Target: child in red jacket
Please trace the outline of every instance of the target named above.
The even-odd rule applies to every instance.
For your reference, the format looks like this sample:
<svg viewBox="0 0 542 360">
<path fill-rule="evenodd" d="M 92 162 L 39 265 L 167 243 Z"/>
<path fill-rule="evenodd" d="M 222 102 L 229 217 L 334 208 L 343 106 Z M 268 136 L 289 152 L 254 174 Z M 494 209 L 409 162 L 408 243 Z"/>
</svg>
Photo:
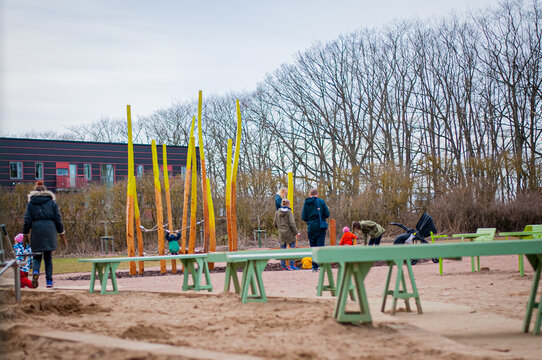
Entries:
<svg viewBox="0 0 542 360">
<path fill-rule="evenodd" d="M 355 235 L 351 232 L 350 231 L 349 226 L 348 228 L 347 226 L 343 228 L 343 235 L 339 244 L 340 245 L 355 245 L 356 243 L 357 236 Z"/>
</svg>

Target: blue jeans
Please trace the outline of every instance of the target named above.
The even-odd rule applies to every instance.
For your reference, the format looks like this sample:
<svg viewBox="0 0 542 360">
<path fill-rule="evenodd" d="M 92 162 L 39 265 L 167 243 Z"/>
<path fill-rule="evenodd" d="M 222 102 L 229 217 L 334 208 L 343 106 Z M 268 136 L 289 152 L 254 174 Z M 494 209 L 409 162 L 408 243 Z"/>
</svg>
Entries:
<svg viewBox="0 0 542 360">
<path fill-rule="evenodd" d="M 294 260 L 290 260 L 289 262 L 289 266 L 291 267 L 295 266 L 295 262 Z M 285 260 L 281 260 L 281 267 L 284 268 L 286 267 L 285 262 Z M 282 249 L 286 249 L 287 248 L 287 244 L 280 244 L 280 246 Z M 289 244 L 290 248 L 295 248 L 296 243 L 294 242 L 291 244 Z"/>
<path fill-rule="evenodd" d="M 52 255 L 52 251 L 42 251 L 42 254 L 38 255 L 34 255 L 33 268 L 33 273 L 40 273 L 41 262 L 43 256 L 44 265 L 45 269 L 46 279 L 52 281 L 53 279 L 53 270 Z"/>
<path fill-rule="evenodd" d="M 381 239 L 382 239 L 382 235 L 376 238 L 370 238 L 368 245 L 380 245 Z"/>
<path fill-rule="evenodd" d="M 325 238 L 327 230 L 328 229 L 320 229 L 316 231 L 309 231 L 308 234 L 309 242 L 311 247 L 320 247 L 325 246 Z M 319 266 L 317 263 L 313 261 L 312 266 L 313 270 L 318 270 Z"/>
</svg>

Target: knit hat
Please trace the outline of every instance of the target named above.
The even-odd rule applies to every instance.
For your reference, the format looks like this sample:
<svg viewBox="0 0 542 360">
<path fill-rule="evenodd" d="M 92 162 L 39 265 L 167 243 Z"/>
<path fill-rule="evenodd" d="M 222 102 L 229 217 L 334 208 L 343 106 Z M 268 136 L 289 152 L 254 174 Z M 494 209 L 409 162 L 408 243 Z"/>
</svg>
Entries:
<svg viewBox="0 0 542 360">
<path fill-rule="evenodd" d="M 343 229 L 343 233 L 349 232 L 350 230 L 348 226 L 345 226 Z"/>
<path fill-rule="evenodd" d="M 19 234 L 15 236 L 14 240 L 16 241 L 14 242 L 21 243 L 22 243 L 24 238 L 24 235 L 21 233 L 19 233 Z"/>
<path fill-rule="evenodd" d="M 35 185 L 34 188 L 34 190 L 39 191 L 43 191 L 47 190 L 44 184 L 43 180 L 38 180 Z"/>
</svg>

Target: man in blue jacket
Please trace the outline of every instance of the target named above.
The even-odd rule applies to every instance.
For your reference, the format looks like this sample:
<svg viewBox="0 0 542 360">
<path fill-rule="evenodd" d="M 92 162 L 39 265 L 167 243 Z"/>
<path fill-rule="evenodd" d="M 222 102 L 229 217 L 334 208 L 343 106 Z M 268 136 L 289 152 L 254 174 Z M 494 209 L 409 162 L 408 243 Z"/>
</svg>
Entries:
<svg viewBox="0 0 542 360">
<path fill-rule="evenodd" d="M 324 246 L 325 244 L 325 237 L 327 229 L 327 222 L 325 221 L 330 215 L 328 207 L 323 199 L 318 198 L 318 189 L 311 189 L 309 193 L 310 197 L 305 199 L 302 211 L 301 219 L 307 223 L 307 230 L 309 242 L 311 247 Z M 312 266 L 312 271 L 318 271 L 319 265 L 313 261 Z"/>
</svg>

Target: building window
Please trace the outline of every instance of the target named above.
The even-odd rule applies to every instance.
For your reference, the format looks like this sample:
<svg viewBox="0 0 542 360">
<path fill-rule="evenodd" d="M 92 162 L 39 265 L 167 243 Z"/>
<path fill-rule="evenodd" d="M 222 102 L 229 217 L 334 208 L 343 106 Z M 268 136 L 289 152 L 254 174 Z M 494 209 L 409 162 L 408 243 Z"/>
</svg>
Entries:
<svg viewBox="0 0 542 360">
<path fill-rule="evenodd" d="M 58 169 L 57 167 L 57 176 L 69 176 L 69 171 L 67 168 L 63 169 L 65 168 Z"/>
<path fill-rule="evenodd" d="M 85 179 L 90 181 L 92 178 L 92 165 L 90 164 L 84 164 L 84 175 Z"/>
<path fill-rule="evenodd" d="M 22 162 L 10 162 L 10 179 L 22 179 L 23 177 L 23 171 Z"/>
<path fill-rule="evenodd" d="M 35 179 L 42 179 L 44 178 L 43 171 L 43 163 L 41 162 L 36 162 L 35 165 Z"/>
<path fill-rule="evenodd" d="M 137 165 L 137 169 L 136 173 L 137 177 L 142 177 L 144 173 L 144 165 Z"/>
<path fill-rule="evenodd" d="M 101 183 L 109 186 L 113 185 L 114 181 L 114 165 L 112 164 L 102 164 L 100 165 L 101 175 Z"/>
</svg>

